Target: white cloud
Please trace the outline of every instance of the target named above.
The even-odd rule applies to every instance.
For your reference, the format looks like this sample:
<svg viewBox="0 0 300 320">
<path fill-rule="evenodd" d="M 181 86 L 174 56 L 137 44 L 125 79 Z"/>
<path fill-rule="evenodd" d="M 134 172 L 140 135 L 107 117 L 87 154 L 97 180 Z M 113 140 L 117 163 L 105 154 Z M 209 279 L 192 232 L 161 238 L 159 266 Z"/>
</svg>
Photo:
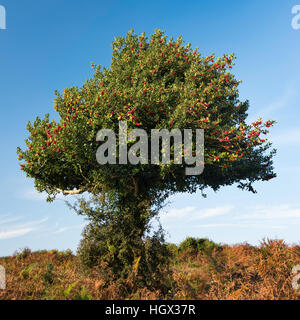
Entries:
<svg viewBox="0 0 300 320">
<path fill-rule="evenodd" d="M 281 167 L 277 168 L 277 172 L 279 173 L 283 173 L 288 174 L 286 173 L 299 174 L 300 172 L 300 166 L 290 166 L 288 167 Z"/>
<path fill-rule="evenodd" d="M 39 229 L 37 226 L 42 224 L 48 220 L 48 217 L 38 220 L 31 221 L 20 224 L 15 224 L 12 222 L 18 221 L 22 219 L 22 217 L 13 217 L 3 220 L 1 220 L 0 225 L 2 226 L 0 230 L 0 239 L 9 239 L 19 237 L 27 234 L 33 231 L 35 231 Z"/>
<path fill-rule="evenodd" d="M 293 224 L 300 224 L 300 205 L 280 204 L 282 205 L 266 205 L 246 206 L 235 207 L 230 205 L 221 206 L 199 210 L 195 207 L 187 207 L 179 209 L 172 209 L 161 216 L 162 222 L 168 221 L 181 221 L 186 225 L 199 228 L 218 228 L 222 227 L 227 228 L 257 228 L 262 229 L 266 228 L 271 229 L 286 229 Z M 213 218 L 213 223 L 197 223 L 197 221 L 203 220 Z"/>
<path fill-rule="evenodd" d="M 82 224 L 78 225 L 65 227 L 62 227 L 57 230 L 54 232 L 53 232 L 54 234 L 63 233 L 63 232 L 79 228 L 83 228 L 85 225 L 86 224 Z"/>
<path fill-rule="evenodd" d="M 34 189 L 31 188 L 26 190 L 21 191 L 21 198 L 24 199 L 29 200 L 33 200 L 46 201 L 47 195 L 44 193 L 40 193 L 38 192 Z"/>
<path fill-rule="evenodd" d="M 247 211 L 251 213 L 238 216 L 236 219 L 250 219 L 263 220 L 268 219 L 266 220 L 275 219 L 300 218 L 300 207 L 294 206 L 288 204 L 284 204 L 280 205 L 276 205 L 274 206 L 268 205 L 258 206 L 251 208 Z"/>
<path fill-rule="evenodd" d="M 0 231 L 0 239 L 9 239 L 19 237 L 29 233 L 36 229 L 34 228 L 24 228 L 22 229 L 18 229 L 6 231 Z"/>
<path fill-rule="evenodd" d="M 299 127 L 297 128 L 293 128 L 285 131 L 281 133 L 277 134 L 272 137 L 272 140 L 274 147 L 286 145 L 299 145 L 300 141 L 300 129 Z"/>
<path fill-rule="evenodd" d="M 191 213 L 192 212 L 193 212 L 197 209 L 194 207 L 184 207 L 186 208 L 176 209 L 175 208 L 170 210 L 165 214 L 162 214 L 162 218 L 164 219 L 168 219 L 184 217 Z"/>
<path fill-rule="evenodd" d="M 260 117 L 264 118 L 268 116 L 273 112 L 281 109 L 290 107 L 293 101 L 297 96 L 298 94 L 298 90 L 296 85 L 292 83 L 285 91 L 277 100 L 271 103 L 264 108 L 260 110 L 257 114 L 251 117 L 250 117 L 249 121 L 253 122 L 254 121 L 256 120 Z"/>
<path fill-rule="evenodd" d="M 47 221 L 48 219 L 48 217 L 45 217 L 45 218 L 38 220 L 31 221 L 16 225 L 14 227 L 20 228 L 24 228 L 30 226 L 38 225 L 43 223 Z"/>
<path fill-rule="evenodd" d="M 31 200 L 46 201 L 47 197 L 48 196 L 46 192 L 43 192 L 41 193 L 36 190 L 32 187 L 32 188 L 23 189 L 19 194 L 20 198 L 27 200 Z M 58 200 L 65 200 L 65 197 L 62 195 L 60 194 L 56 196 L 57 201 Z"/>
<path fill-rule="evenodd" d="M 2 220 L 0 220 L 0 225 L 1 225 L 17 221 L 21 219 L 20 217 L 15 217 L 13 218 L 9 218 L 5 220 L 0 219 Z M 3 217 L 4 216 L 0 217 L 3 218 Z"/>
<path fill-rule="evenodd" d="M 289 228 L 285 225 L 269 225 L 261 224 L 255 223 L 257 224 L 241 223 L 215 223 L 213 224 L 205 224 L 197 225 L 198 228 L 202 227 L 207 228 L 211 228 L 220 227 L 225 228 L 223 227 L 244 228 L 262 228 L 281 229 L 285 229 Z"/>
<path fill-rule="evenodd" d="M 197 227 L 203 227 L 207 228 L 218 227 L 239 227 L 242 225 L 230 223 L 213 223 L 211 224 L 205 224 L 197 225 Z"/>
<path fill-rule="evenodd" d="M 201 210 L 199 210 L 195 207 L 193 207 L 189 206 L 184 208 L 178 209 L 172 209 L 167 212 L 168 213 L 162 214 L 161 218 L 162 220 L 166 220 L 184 218 L 194 221 L 199 219 L 203 219 L 222 215 L 228 214 L 234 207 L 230 205 L 226 205 L 224 206 L 220 206 L 213 208 L 209 208 Z"/>
<path fill-rule="evenodd" d="M 200 210 L 199 215 L 197 215 L 197 218 L 205 218 L 217 216 L 223 215 L 229 213 L 234 207 L 229 205 L 227 206 L 221 206 L 213 208 L 206 209 L 201 212 Z"/>
</svg>

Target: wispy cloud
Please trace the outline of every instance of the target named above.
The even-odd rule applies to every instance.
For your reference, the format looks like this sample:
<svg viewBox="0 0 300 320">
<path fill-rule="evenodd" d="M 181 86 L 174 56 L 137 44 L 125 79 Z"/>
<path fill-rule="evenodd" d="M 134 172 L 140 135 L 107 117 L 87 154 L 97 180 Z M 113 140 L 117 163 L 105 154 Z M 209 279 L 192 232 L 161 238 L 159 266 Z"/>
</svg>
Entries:
<svg viewBox="0 0 300 320">
<path fill-rule="evenodd" d="M 274 101 L 265 107 L 261 109 L 258 113 L 254 115 L 249 118 L 251 122 L 255 121 L 256 120 L 260 117 L 264 118 L 272 115 L 273 112 L 276 111 L 280 110 L 284 108 L 289 108 L 293 102 L 293 101 L 298 95 L 298 89 L 296 85 L 295 84 L 291 84 L 280 97 L 279 97 Z"/>
<path fill-rule="evenodd" d="M 209 208 L 199 212 L 199 213 L 197 216 L 197 218 L 206 218 L 218 216 L 227 214 L 232 211 L 232 210 L 234 207 L 230 205 L 226 205 L 228 206 L 221 206 L 213 208 Z"/>
<path fill-rule="evenodd" d="M 85 224 L 82 224 L 73 226 L 62 227 L 60 228 L 54 232 L 53 232 L 54 234 L 63 233 L 67 231 L 76 229 L 81 228 L 82 228 L 86 225 Z"/>
<path fill-rule="evenodd" d="M 299 145 L 300 143 L 300 128 L 298 127 L 296 128 L 292 128 L 280 133 L 278 133 L 272 137 L 272 141 L 275 147 L 279 145 L 282 146 L 287 145 L 291 146 L 292 145 Z"/>
<path fill-rule="evenodd" d="M 9 239 L 19 237 L 40 229 L 40 225 L 41 225 L 49 219 L 47 217 L 39 220 L 35 220 L 22 223 L 19 223 L 15 224 L 16 221 L 20 221 L 24 218 L 20 217 L 13 217 L 5 219 L 1 219 L 5 216 L 1 215 L 0 218 L 0 239 Z"/>
<path fill-rule="evenodd" d="M 46 201 L 47 197 L 46 193 L 40 193 L 35 190 L 30 188 L 31 189 L 22 190 L 20 193 L 20 197 L 23 199 L 29 200 L 33 200 Z"/>
<path fill-rule="evenodd" d="M 184 217 L 188 215 L 196 210 L 196 207 L 192 207 L 188 206 L 180 209 L 175 209 L 175 208 L 168 211 L 167 212 L 167 213 L 162 215 L 162 218 L 165 219 L 179 218 Z"/>
<path fill-rule="evenodd" d="M 203 227 L 206 228 L 211 228 L 220 227 L 225 228 L 223 227 L 238 228 L 262 228 L 281 229 L 286 229 L 289 227 L 285 225 L 269 225 L 261 224 L 255 223 L 257 224 L 241 223 L 214 223 L 212 224 L 201 224 L 196 226 L 199 228 Z"/>
<path fill-rule="evenodd" d="M 17 229 L 6 231 L 0 231 L 0 239 L 7 239 L 19 237 L 27 234 L 35 230 L 35 228 L 20 228 L 22 229 Z"/>
<path fill-rule="evenodd" d="M 3 216 L 1 216 L 0 223 L 0 225 L 8 224 L 9 223 L 18 221 L 22 218 L 19 217 L 15 217 L 6 219 L 2 219 L 5 217 Z"/>
<path fill-rule="evenodd" d="M 295 174 L 299 174 L 300 172 L 300 165 L 295 166 L 281 167 L 277 168 L 278 173 L 283 173 L 288 174 L 286 173 L 292 174 L 290 173 Z"/>
<path fill-rule="evenodd" d="M 163 215 L 161 217 L 162 222 L 176 221 L 181 220 L 186 226 L 189 225 L 192 227 L 203 228 L 246 228 L 269 229 L 286 229 L 293 225 L 300 224 L 300 206 L 287 204 L 277 205 L 266 205 L 244 206 L 235 207 L 230 205 L 220 206 L 200 210 L 192 206 L 179 209 L 171 209 Z M 205 223 L 205 219 L 209 219 L 209 223 Z M 202 224 L 202 218 L 204 222 Z"/>
<path fill-rule="evenodd" d="M 36 190 L 32 187 L 32 188 L 23 189 L 19 191 L 19 197 L 22 199 L 29 200 L 46 201 L 47 197 L 46 191 L 41 193 Z M 65 200 L 65 198 L 63 195 L 59 194 L 60 195 L 57 195 L 56 199 L 63 200 Z"/>
<path fill-rule="evenodd" d="M 164 214 L 161 217 L 162 220 L 167 220 L 174 219 L 183 218 L 194 221 L 199 219 L 203 219 L 208 218 L 224 215 L 230 213 L 231 211 L 234 207 L 229 205 L 224 205 L 226 206 L 219 206 L 217 207 L 200 210 L 195 207 L 189 206 L 184 208 L 178 209 L 172 209 L 168 211 Z"/>
<path fill-rule="evenodd" d="M 277 219 L 300 218 L 300 206 L 296 206 L 296 205 L 293 206 L 289 204 L 283 204 L 281 205 L 269 205 L 271 206 L 265 205 L 261 206 L 263 205 L 253 207 L 248 210 L 249 213 L 238 216 L 234 219 L 239 219 L 246 220 L 244 219 L 253 220 L 272 220 Z"/>
</svg>

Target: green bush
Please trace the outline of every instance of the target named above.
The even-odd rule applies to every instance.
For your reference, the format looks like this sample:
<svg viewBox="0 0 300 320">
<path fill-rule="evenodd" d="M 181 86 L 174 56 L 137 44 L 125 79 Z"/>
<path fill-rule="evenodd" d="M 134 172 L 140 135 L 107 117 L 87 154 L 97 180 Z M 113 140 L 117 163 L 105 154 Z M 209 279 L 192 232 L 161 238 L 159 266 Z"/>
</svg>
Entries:
<svg viewBox="0 0 300 320">
<path fill-rule="evenodd" d="M 44 274 L 42 275 L 44 284 L 46 285 L 51 284 L 54 282 L 54 275 L 53 271 L 54 269 L 54 265 L 51 263 L 47 263 L 46 268 L 46 270 Z"/>
<path fill-rule="evenodd" d="M 186 251 L 191 254 L 196 254 L 200 251 L 204 253 L 208 254 L 212 252 L 214 248 L 218 248 L 220 245 L 206 238 L 200 238 L 188 237 L 183 241 L 181 242 L 178 248 L 179 252 L 183 252 Z"/>
<path fill-rule="evenodd" d="M 34 263 L 32 264 L 31 264 L 27 266 L 23 267 L 22 272 L 21 270 L 20 276 L 22 279 L 26 279 L 29 278 L 29 277 L 34 269 L 35 269 L 39 266 L 35 263 Z"/>
<path fill-rule="evenodd" d="M 83 272 L 89 272 L 92 267 L 104 281 L 108 282 L 112 280 L 117 280 L 126 283 L 130 283 L 128 290 L 131 291 L 137 288 L 162 288 L 166 278 L 165 274 L 168 269 L 171 256 L 164 239 L 164 233 L 161 227 L 154 233 L 151 226 L 151 219 L 154 214 L 149 208 L 147 214 L 143 214 L 143 210 L 137 210 L 143 203 L 137 205 L 133 202 L 126 207 L 121 209 L 115 202 L 119 200 L 118 195 L 112 194 L 106 194 L 104 198 L 93 197 L 89 200 L 84 199 L 80 199 L 75 206 L 71 206 L 78 214 L 87 216 L 90 222 L 83 231 L 82 235 L 83 237 L 78 248 L 77 253 Z"/>
<path fill-rule="evenodd" d="M 73 300 L 93 300 L 93 297 L 89 294 L 88 293 L 85 287 L 83 286 L 81 290 L 80 294 L 76 293 L 73 298 Z"/>
<path fill-rule="evenodd" d="M 167 248 L 169 252 L 173 257 L 177 255 L 178 251 L 178 246 L 176 244 L 172 243 L 168 243 L 167 246 Z"/>
<path fill-rule="evenodd" d="M 73 256 L 73 254 L 72 250 L 68 249 L 67 250 L 58 252 L 58 254 L 59 256 L 65 258 L 63 259 L 67 259 Z"/>
<path fill-rule="evenodd" d="M 24 259 L 30 255 L 31 253 L 31 249 L 27 247 L 26 247 L 20 251 L 15 253 L 17 259 Z"/>
<path fill-rule="evenodd" d="M 95 268 L 100 272 L 102 278 L 107 281 L 113 280 L 128 279 L 134 280 L 134 287 L 162 288 L 162 283 L 166 279 L 165 274 L 167 271 L 171 255 L 164 241 L 163 233 L 160 229 L 152 235 L 143 238 L 137 237 L 132 237 L 129 239 L 121 224 L 117 224 L 112 227 L 103 227 L 91 222 L 84 230 L 82 239 L 78 248 L 77 253 L 84 271 L 87 267 L 88 269 Z M 115 233 L 110 232 L 114 229 Z"/>
</svg>

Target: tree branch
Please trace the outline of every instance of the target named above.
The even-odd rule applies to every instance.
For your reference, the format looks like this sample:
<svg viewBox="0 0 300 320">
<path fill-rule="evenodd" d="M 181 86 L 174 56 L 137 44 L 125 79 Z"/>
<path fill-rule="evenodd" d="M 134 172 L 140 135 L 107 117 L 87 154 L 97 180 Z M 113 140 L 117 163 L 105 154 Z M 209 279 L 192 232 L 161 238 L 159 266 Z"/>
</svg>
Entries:
<svg viewBox="0 0 300 320">
<path fill-rule="evenodd" d="M 76 194 L 80 194 L 84 192 L 86 190 L 81 189 L 75 190 L 64 190 L 57 188 L 56 189 L 56 190 L 64 194 L 65 195 L 71 194 L 72 195 Z"/>
</svg>

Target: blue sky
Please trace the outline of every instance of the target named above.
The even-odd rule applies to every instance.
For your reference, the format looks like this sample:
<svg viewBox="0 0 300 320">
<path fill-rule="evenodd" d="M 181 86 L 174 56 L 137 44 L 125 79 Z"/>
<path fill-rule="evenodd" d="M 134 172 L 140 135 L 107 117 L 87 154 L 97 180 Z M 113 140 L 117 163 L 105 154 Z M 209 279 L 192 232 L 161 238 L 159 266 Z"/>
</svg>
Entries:
<svg viewBox="0 0 300 320">
<path fill-rule="evenodd" d="M 30 0 L 26 1 L 0 0 L 0 4 L 6 8 L 7 20 L 7 30 L 0 30 L 0 65 L 1 149 L 0 168 L 1 172 L 0 195 L 0 256 L 12 254 L 16 250 L 27 246 L 34 250 L 55 248 L 76 250 L 85 221 L 68 209 L 62 199 L 50 204 L 45 201 L 45 197 L 34 190 L 33 183 L 19 169 L 16 153 L 17 146 L 23 146 L 27 134 L 26 125 L 28 121 L 48 113 L 55 115 L 53 107 L 54 90 L 81 84 L 92 75 L 91 62 L 109 67 L 112 52 L 111 44 L 115 36 L 125 35 L 131 28 L 137 33 L 152 34 L 157 27 L 166 31 L 167 35 L 176 38 L 181 35 L 204 55 L 214 53 L 218 56 L 224 53 L 235 53 L 237 60 L 233 71 L 243 82 L 240 87 L 240 97 L 250 101 L 249 121 L 262 116 L 264 120 L 273 119 L 278 122 L 271 132 L 270 137 L 278 151 L 275 160 L 275 167 L 278 177 L 268 182 L 255 183 L 258 194 L 247 193 L 233 186 L 224 188 L 216 193 L 208 189 L 206 200 L 199 194 L 180 194 L 169 199 L 170 203 L 161 214 L 162 225 L 169 233 L 168 241 L 179 242 L 187 236 L 208 237 L 215 241 L 229 244 L 245 242 L 257 245 L 264 238 L 280 238 L 289 243 L 299 243 L 300 211 L 299 185 L 300 171 L 300 111 L 299 107 L 300 69 L 300 31 L 292 28 L 292 8 L 298 2 L 285 0 L 245 1 L 179 1 L 175 0 L 155 1 L 124 1 Z"/>
</svg>

